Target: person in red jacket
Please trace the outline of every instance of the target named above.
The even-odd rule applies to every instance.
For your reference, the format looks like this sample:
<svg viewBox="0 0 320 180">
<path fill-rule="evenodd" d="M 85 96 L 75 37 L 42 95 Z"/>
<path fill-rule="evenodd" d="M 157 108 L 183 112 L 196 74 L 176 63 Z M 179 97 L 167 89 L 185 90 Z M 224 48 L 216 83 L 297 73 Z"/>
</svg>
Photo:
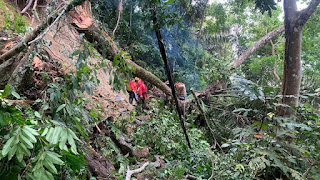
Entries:
<svg viewBox="0 0 320 180">
<path fill-rule="evenodd" d="M 138 84 L 139 78 L 135 77 L 135 79 L 131 80 L 128 85 L 130 86 L 127 87 L 127 91 L 129 94 L 129 103 L 132 104 L 134 99 L 137 103 L 138 102 L 136 92 L 137 94 Z"/>
<path fill-rule="evenodd" d="M 145 107 L 145 101 L 148 97 L 147 91 L 148 91 L 147 87 L 141 79 L 138 81 L 138 90 L 139 100 L 142 104 L 143 107 Z"/>
</svg>

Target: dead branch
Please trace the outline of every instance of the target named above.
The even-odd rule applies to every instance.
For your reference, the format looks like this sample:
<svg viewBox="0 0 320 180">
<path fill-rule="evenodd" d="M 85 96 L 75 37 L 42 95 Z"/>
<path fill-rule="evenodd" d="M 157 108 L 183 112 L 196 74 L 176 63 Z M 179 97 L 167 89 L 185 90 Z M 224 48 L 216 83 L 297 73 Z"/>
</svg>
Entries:
<svg viewBox="0 0 320 180">
<path fill-rule="evenodd" d="M 159 156 L 155 156 L 156 160 L 155 162 L 151 162 L 151 163 L 147 161 L 148 162 L 146 162 L 139 168 L 134 170 L 130 170 L 128 165 L 128 169 L 126 175 L 126 180 L 130 180 L 132 175 L 135 174 L 142 172 L 148 165 L 155 168 L 160 167 L 161 163 L 160 165 L 161 161 Z"/>
<path fill-rule="evenodd" d="M 214 131 L 211 127 L 205 112 L 201 106 L 200 102 L 194 91 L 191 88 L 191 91 L 195 99 L 197 105 L 201 113 L 204 118 L 208 128 L 211 134 L 214 139 L 215 143 L 214 145 L 216 148 L 216 145 L 220 146 L 219 145 L 216 139 Z M 213 123 L 217 129 L 219 129 L 216 123 L 213 120 Z"/>
<path fill-rule="evenodd" d="M 63 8 L 63 9 L 59 14 L 57 18 L 52 22 L 54 23 L 51 23 L 49 27 L 48 27 L 43 31 L 41 35 L 40 35 L 36 38 L 28 43 L 29 44 L 31 44 L 43 38 L 47 32 L 51 29 L 56 22 L 58 22 L 58 21 L 61 17 L 66 11 L 66 8 Z"/>
<path fill-rule="evenodd" d="M 17 105 L 23 105 L 26 106 L 31 105 L 36 101 L 30 100 L 16 100 L 4 99 L 4 101 L 10 103 L 8 104 Z"/>
<path fill-rule="evenodd" d="M 26 6 L 21 12 L 21 14 L 26 13 L 26 12 L 31 6 L 33 2 L 33 0 L 29 0 L 29 2 Z"/>
<path fill-rule="evenodd" d="M 56 18 L 56 17 L 62 10 L 62 9 L 56 12 L 51 15 L 46 19 L 38 26 L 33 31 L 26 35 L 23 41 L 22 41 L 13 48 L 11 49 L 7 52 L 0 56 L 0 64 L 1 64 L 7 60 L 14 56 L 25 49 L 29 44 L 29 42 L 30 42 L 36 38 L 44 29 L 52 24 Z M 66 12 L 67 12 L 74 6 L 81 4 L 84 0 L 72 0 L 71 2 L 67 1 L 64 2 L 67 3 L 66 8 Z"/>
<path fill-rule="evenodd" d="M 116 25 L 112 33 L 114 37 L 116 31 L 119 24 L 120 18 L 121 18 L 121 14 L 123 10 L 123 0 L 119 0 L 118 9 L 117 16 L 117 20 Z"/>
<path fill-rule="evenodd" d="M 36 16 L 35 12 L 36 14 L 37 12 L 36 7 L 37 9 L 38 0 L 35 0 L 32 10 L 34 11 L 33 13 L 32 22 L 31 24 L 35 23 L 34 22 L 34 20 Z"/>
<path fill-rule="evenodd" d="M 195 176 L 188 174 L 185 176 L 185 179 L 190 180 L 196 180 L 199 179 Z"/>
<path fill-rule="evenodd" d="M 103 122 L 101 122 L 99 123 L 93 127 L 99 134 L 103 134 L 109 137 L 112 141 L 118 148 L 120 150 L 121 154 L 125 155 L 129 154 L 130 157 L 132 157 L 136 154 L 134 154 L 134 149 L 131 144 L 127 142 L 124 136 L 124 135 L 121 134 L 118 136 L 111 130 L 109 126 L 108 126 Z"/>
<path fill-rule="evenodd" d="M 210 158 L 212 165 L 212 173 L 208 180 L 213 180 L 214 178 L 214 174 L 215 160 L 214 162 L 212 152 L 209 148 L 208 152 L 209 151 Z"/>
</svg>

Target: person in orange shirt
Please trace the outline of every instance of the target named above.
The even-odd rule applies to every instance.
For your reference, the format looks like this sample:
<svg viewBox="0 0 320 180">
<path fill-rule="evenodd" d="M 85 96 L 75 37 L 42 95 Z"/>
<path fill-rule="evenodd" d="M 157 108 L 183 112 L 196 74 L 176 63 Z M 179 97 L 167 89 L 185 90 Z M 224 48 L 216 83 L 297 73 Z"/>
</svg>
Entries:
<svg viewBox="0 0 320 180">
<path fill-rule="evenodd" d="M 143 108 L 145 108 L 145 101 L 148 97 L 147 91 L 148 91 L 147 87 L 142 80 L 139 80 L 138 83 L 138 90 L 139 100 L 142 104 Z"/>
<path fill-rule="evenodd" d="M 178 98 L 181 100 L 185 100 L 186 96 L 187 96 L 185 84 L 180 82 L 176 82 L 174 87 L 175 87 L 177 93 L 176 93 Z M 170 87 L 170 84 L 168 80 L 164 83 L 169 87 Z M 168 97 L 166 95 L 166 101 L 168 101 Z"/>
<path fill-rule="evenodd" d="M 138 77 L 134 77 L 136 78 L 134 79 L 129 82 L 129 87 L 128 85 L 127 91 L 129 94 L 129 103 L 132 104 L 134 99 L 137 103 L 138 102 L 137 95 L 136 95 L 138 87 L 138 83 L 139 79 Z"/>
<path fill-rule="evenodd" d="M 180 100 L 185 100 L 186 96 L 187 96 L 185 84 L 180 82 L 178 82 L 175 84 L 175 88 L 177 91 L 177 95 Z"/>
</svg>

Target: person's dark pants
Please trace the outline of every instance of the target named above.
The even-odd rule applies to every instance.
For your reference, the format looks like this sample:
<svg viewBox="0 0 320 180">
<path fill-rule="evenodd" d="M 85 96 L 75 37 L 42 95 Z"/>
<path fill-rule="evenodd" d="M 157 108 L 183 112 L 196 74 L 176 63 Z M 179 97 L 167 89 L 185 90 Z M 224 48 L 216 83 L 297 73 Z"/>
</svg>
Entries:
<svg viewBox="0 0 320 180">
<path fill-rule="evenodd" d="M 127 91 L 129 94 L 129 103 L 132 104 L 133 103 L 133 99 L 137 102 L 136 96 L 134 92 L 132 91 Z"/>
<path fill-rule="evenodd" d="M 145 95 L 144 97 L 144 93 L 145 94 L 144 92 L 141 97 L 140 96 L 139 100 L 142 106 L 142 109 L 146 109 Z"/>
</svg>

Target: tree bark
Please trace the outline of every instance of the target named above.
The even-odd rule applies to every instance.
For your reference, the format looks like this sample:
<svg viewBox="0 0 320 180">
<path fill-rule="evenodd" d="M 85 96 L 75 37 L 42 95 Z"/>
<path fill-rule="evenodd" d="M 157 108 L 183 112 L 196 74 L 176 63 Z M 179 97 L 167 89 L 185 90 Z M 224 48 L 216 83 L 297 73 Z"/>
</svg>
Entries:
<svg viewBox="0 0 320 180">
<path fill-rule="evenodd" d="M 85 156 L 86 161 L 87 159 L 88 164 L 88 168 L 92 174 L 94 176 L 98 177 L 98 179 L 102 178 L 103 179 L 113 180 L 117 179 L 112 173 L 111 171 L 114 171 L 115 169 L 111 162 L 105 158 L 101 154 L 97 153 L 94 149 L 84 146 L 82 146 L 83 148 L 87 153 Z"/>
<path fill-rule="evenodd" d="M 301 82 L 302 75 L 301 60 L 301 45 L 302 33 L 303 27 L 307 21 L 310 17 L 315 11 L 320 2 L 320 0 L 313 0 L 306 9 L 301 11 L 297 11 L 297 7 L 296 0 L 284 0 L 285 24 L 285 35 L 286 39 L 285 46 L 285 51 L 284 68 L 280 102 L 287 106 L 279 108 L 279 115 L 284 116 L 290 117 L 295 115 L 296 111 L 292 107 L 298 106 L 299 102 L 299 97 Z"/>
<path fill-rule="evenodd" d="M 66 9 L 66 12 L 70 10 L 74 6 L 81 4 L 85 0 L 72 0 L 70 3 L 66 4 L 65 8 L 63 8 L 57 11 L 46 19 L 30 33 L 26 35 L 23 41 L 22 41 L 13 48 L 11 49 L 7 52 L 0 56 L 0 64 L 1 64 L 7 60 L 14 56 L 25 49 L 29 44 L 28 43 L 32 41 L 47 27 L 53 23 L 56 17 L 59 13 L 65 9 Z M 65 1 L 66 3 L 69 1 Z"/>
<path fill-rule="evenodd" d="M 8 82 L 8 84 L 12 86 L 12 88 L 16 90 L 24 84 L 26 83 L 21 82 L 25 79 L 27 74 L 31 75 L 30 74 L 32 63 L 32 61 L 34 56 L 32 53 L 35 48 L 36 44 L 34 42 L 30 47 L 26 54 L 24 56 L 20 61 L 18 65 L 13 72 Z M 31 82 L 26 82 L 29 83 Z"/>
<path fill-rule="evenodd" d="M 247 50 L 243 53 L 242 53 L 240 57 L 234 61 L 228 66 L 230 70 L 232 67 L 236 68 L 242 64 L 247 58 L 255 52 L 262 46 L 266 43 L 271 39 L 275 37 L 283 32 L 284 32 L 285 28 L 284 26 L 281 26 L 276 29 L 270 32 L 254 43 L 254 45 Z"/>
</svg>

